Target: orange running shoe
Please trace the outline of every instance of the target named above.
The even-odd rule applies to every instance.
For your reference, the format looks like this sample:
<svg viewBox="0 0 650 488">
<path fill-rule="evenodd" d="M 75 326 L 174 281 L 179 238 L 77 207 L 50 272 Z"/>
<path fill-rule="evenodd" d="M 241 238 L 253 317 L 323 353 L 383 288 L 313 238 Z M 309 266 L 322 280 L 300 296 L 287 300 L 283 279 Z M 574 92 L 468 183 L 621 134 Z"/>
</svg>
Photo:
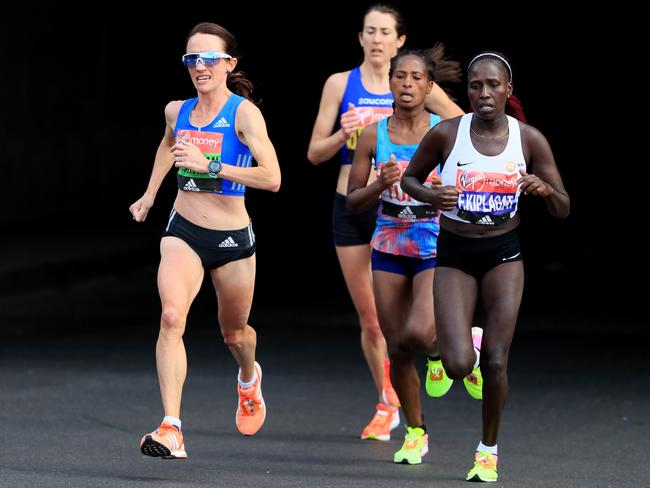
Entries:
<svg viewBox="0 0 650 488">
<path fill-rule="evenodd" d="M 400 407 L 401 405 L 398 396 L 393 387 L 391 382 L 390 373 L 390 363 L 389 359 L 384 359 L 384 378 L 383 399 L 384 402 L 394 407 Z"/>
<path fill-rule="evenodd" d="M 390 440 L 390 431 L 399 426 L 400 422 L 399 412 L 398 408 L 388 406 L 380 403 L 376 405 L 376 412 L 370 423 L 362 430 L 361 439 L 365 440 L 365 439 L 385 441 Z"/>
<path fill-rule="evenodd" d="M 255 370 L 257 374 L 257 381 L 251 387 L 243 389 L 238 384 L 238 407 L 236 411 L 236 424 L 238 429 L 241 434 L 250 436 L 255 434 L 262 426 L 265 420 L 266 412 L 266 407 L 263 399 L 261 390 L 262 372 L 260 365 L 255 361 Z"/>
<path fill-rule="evenodd" d="M 140 448 L 142 453 L 148 456 L 156 457 L 160 457 L 164 459 L 184 459 L 188 457 L 184 447 L 183 434 L 176 427 L 169 423 L 163 422 L 156 430 L 142 437 L 140 444 Z"/>
</svg>

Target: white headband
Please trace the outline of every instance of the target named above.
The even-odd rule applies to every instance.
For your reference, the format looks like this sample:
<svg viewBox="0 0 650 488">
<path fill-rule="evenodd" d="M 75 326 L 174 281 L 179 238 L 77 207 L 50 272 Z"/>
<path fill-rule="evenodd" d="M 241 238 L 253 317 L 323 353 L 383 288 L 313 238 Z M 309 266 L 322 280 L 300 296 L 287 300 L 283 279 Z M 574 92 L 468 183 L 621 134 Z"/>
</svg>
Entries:
<svg viewBox="0 0 650 488">
<path fill-rule="evenodd" d="M 509 81 L 512 82 L 512 70 L 509 64 L 505 58 L 495 53 L 489 52 L 485 53 L 483 53 L 476 56 L 472 59 L 468 66 L 468 70 L 477 59 L 488 56 L 494 57 L 502 61 L 506 66 L 508 70 L 509 76 Z"/>
</svg>

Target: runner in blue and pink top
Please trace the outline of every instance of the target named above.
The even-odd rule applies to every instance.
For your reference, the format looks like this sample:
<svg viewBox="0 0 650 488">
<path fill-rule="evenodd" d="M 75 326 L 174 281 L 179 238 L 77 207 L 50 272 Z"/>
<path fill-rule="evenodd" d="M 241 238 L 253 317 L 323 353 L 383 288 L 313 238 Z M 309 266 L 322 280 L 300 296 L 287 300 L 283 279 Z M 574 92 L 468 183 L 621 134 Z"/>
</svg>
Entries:
<svg viewBox="0 0 650 488">
<path fill-rule="evenodd" d="M 363 26 L 357 37 L 363 50 L 363 62 L 354 69 L 331 74 L 325 83 L 307 154 L 309 161 L 316 166 L 334 159 L 339 164 L 338 177 L 332 205 L 332 238 L 345 283 L 359 318 L 362 350 L 377 389 L 377 401 L 376 412 L 371 421 L 361 432 L 361 439 L 389 440 L 391 427 L 396 428 L 400 422 L 397 408 L 399 401 L 390 383 L 386 344 L 378 323 L 370 269 L 371 242 L 377 215 L 377 200 L 360 213 L 349 212 L 345 202 L 351 165 L 363 128 L 393 114 L 393 95 L 390 90 L 388 74 L 391 60 L 406 41 L 404 20 L 399 11 L 386 5 L 377 4 L 369 7 L 363 18 Z M 446 119 L 462 114 L 462 110 L 454 103 L 440 86 L 434 83 L 426 99 L 426 108 Z M 458 63 L 445 58 L 443 45 L 438 44 L 431 52 L 442 75 L 440 81 L 456 82 L 460 80 L 461 72 Z"/>
<path fill-rule="evenodd" d="M 391 61 L 390 86 L 395 102 L 395 114 L 365 128 L 358 143 L 350 175 L 347 200 L 348 207 L 353 211 L 361 211 L 380 199 L 381 203 L 372 242 L 372 267 L 374 292 L 380 327 L 386 339 L 391 365 L 391 377 L 407 421 L 407 431 L 403 447 L 393 455 L 396 463 L 420 464 L 428 449 L 428 437 L 423 419 L 419 393 L 420 382 L 415 364 L 416 358 L 424 352 L 436 357 L 437 350 L 432 295 L 433 274 L 436 263 L 436 248 L 439 212 L 432 206 L 413 199 L 400 189 L 401 176 L 424 135 L 440 121 L 440 117 L 429 113 L 425 108 L 425 97 L 434 84 L 434 67 L 430 55 L 422 51 L 402 52 Z M 440 185 L 435 167 L 427 177 L 427 186 Z M 367 180 L 374 164 L 378 177 L 369 184 Z M 441 379 L 449 383 L 438 357 Z"/>
</svg>

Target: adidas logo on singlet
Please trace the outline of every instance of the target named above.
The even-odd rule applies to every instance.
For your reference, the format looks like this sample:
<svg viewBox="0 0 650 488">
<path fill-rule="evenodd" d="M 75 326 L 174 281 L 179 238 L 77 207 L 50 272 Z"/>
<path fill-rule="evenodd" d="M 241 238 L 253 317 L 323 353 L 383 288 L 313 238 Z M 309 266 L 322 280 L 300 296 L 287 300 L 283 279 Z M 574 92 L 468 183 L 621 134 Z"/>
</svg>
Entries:
<svg viewBox="0 0 650 488">
<path fill-rule="evenodd" d="M 227 237 L 224 241 L 220 243 L 218 247 L 222 248 L 229 247 L 238 247 L 238 243 L 234 241 L 234 240 L 231 236 Z"/>
<path fill-rule="evenodd" d="M 188 191 L 192 191 L 199 192 L 200 190 L 198 186 L 195 183 L 193 179 L 190 179 L 185 185 L 183 188 L 183 190 Z"/>
<path fill-rule="evenodd" d="M 494 223 L 490 217 L 488 216 L 490 215 L 485 215 L 484 217 L 477 221 L 477 224 L 486 225 L 494 225 Z"/>
<path fill-rule="evenodd" d="M 215 128 L 221 128 L 230 127 L 230 126 L 229 122 L 224 118 L 226 117 L 222 117 L 212 126 Z"/>
<path fill-rule="evenodd" d="M 409 219 L 416 219 L 416 216 L 408 206 L 398 213 L 398 218 Z"/>
</svg>

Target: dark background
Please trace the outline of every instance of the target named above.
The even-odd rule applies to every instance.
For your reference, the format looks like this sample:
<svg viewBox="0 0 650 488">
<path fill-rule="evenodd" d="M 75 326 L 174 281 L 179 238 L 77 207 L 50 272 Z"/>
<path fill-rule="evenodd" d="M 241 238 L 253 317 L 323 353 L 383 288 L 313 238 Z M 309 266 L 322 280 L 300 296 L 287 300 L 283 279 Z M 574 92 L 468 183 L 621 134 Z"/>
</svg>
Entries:
<svg viewBox="0 0 650 488">
<path fill-rule="evenodd" d="M 97 1 L 91 5 L 16 3 L 4 5 L 0 18 L 0 167 L 0 421 L 3 443 L 0 471 L 8 486 L 141 486 L 145 483 L 206 486 L 460 486 L 479 432 L 480 404 L 469 399 L 459 383 L 440 404 L 423 396 L 423 409 L 436 439 L 422 469 L 404 469 L 389 462 L 402 434 L 389 443 L 359 444 L 358 433 L 373 411 L 374 391 L 359 346 L 355 318 L 331 243 L 330 213 L 338 166 L 335 161 L 315 168 L 305 158 L 323 84 L 329 74 L 357 66 L 363 56 L 356 39 L 366 2 L 302 3 L 291 10 L 283 3 L 186 2 L 167 7 Z M 547 216 L 539 199 L 521 198 L 521 234 L 526 270 L 524 298 L 509 362 L 511 393 L 500 436 L 500 478 L 511 486 L 647 486 L 648 472 L 641 444 L 649 437 L 647 354 L 645 209 L 647 36 L 646 16 L 617 3 L 585 5 L 575 16 L 565 11 L 578 5 L 525 2 L 401 2 L 409 35 L 407 46 L 422 48 L 444 40 L 450 55 L 464 64 L 483 48 L 500 50 L 512 59 L 515 91 L 522 100 L 530 121 L 548 137 L 572 201 L 572 214 L 562 222 Z M 144 192 L 164 126 L 163 109 L 170 100 L 192 97 L 195 91 L 180 61 L 188 30 L 204 19 L 223 24 L 240 40 L 240 66 L 253 80 L 283 172 L 282 190 L 277 194 L 250 189 L 246 196 L 258 242 L 258 277 L 251 321 L 258 333 L 257 357 L 265 369 L 265 398 L 272 414 L 253 443 L 237 434 L 232 423 L 236 366 L 219 338 L 213 292 L 207 282 L 194 304 L 184 338 L 189 360 L 182 414 L 191 460 L 181 466 L 140 457 L 136 443 L 161 415 L 154 354 L 160 309 L 156 286 L 159 240 L 176 192 L 174 177 L 168 175 L 145 224 L 134 224 L 127 207 Z M 465 109 L 464 87 L 456 87 L 455 94 Z M 607 462 L 603 462 L 603 438 L 607 441 Z"/>
<path fill-rule="evenodd" d="M 142 318 L 155 327 L 158 309 L 155 281 L 159 238 L 176 193 L 174 177 L 167 177 L 145 224 L 134 224 L 127 208 L 144 192 L 164 125 L 163 110 L 167 102 L 196 95 L 181 61 L 187 32 L 199 21 L 216 21 L 236 35 L 242 55 L 238 68 L 249 74 L 281 163 L 283 182 L 278 194 L 249 189 L 246 198 L 258 240 L 258 275 L 255 310 L 284 309 L 317 316 L 324 310 L 349 316 L 351 308 L 331 242 L 330 213 L 338 166 L 333 162 L 313 168 L 305 156 L 324 81 L 329 74 L 357 66 L 363 55 L 356 38 L 367 4 L 347 2 L 300 9 L 289 14 L 279 3 L 262 7 L 200 4 L 196 8 L 136 13 L 124 5 L 71 10 L 56 6 L 23 7 L 23 13 L 2 17 L 1 44 L 3 109 L 1 114 L 0 161 L 5 184 L 0 195 L 0 328 L 11 330 L 54 330 L 95 322 L 122 322 Z M 515 92 L 522 100 L 530 122 L 548 137 L 573 204 L 570 218 L 561 222 L 548 217 L 541 201 L 523 197 L 521 235 L 526 261 L 526 287 L 522 313 L 530 327 L 635 331 L 644 329 L 640 305 L 644 287 L 631 282 L 644 279 L 642 259 L 637 259 L 634 228 L 623 227 L 620 220 L 631 205 L 626 188 L 613 190 L 611 181 L 623 178 L 633 186 L 636 177 L 625 176 L 629 144 L 616 145 L 618 121 L 626 121 L 631 102 L 614 82 L 634 68 L 625 39 L 609 34 L 618 20 L 614 14 L 571 18 L 561 9 L 535 7 L 537 14 L 524 17 L 505 4 L 499 8 L 398 5 L 405 16 L 408 34 L 407 47 L 424 48 L 443 40 L 450 56 L 464 64 L 476 53 L 487 48 L 504 52 L 512 61 Z M 204 289 L 195 306 L 196 311 L 213 311 L 212 291 Z M 453 88 L 462 108 L 468 109 L 463 85 Z"/>
</svg>

